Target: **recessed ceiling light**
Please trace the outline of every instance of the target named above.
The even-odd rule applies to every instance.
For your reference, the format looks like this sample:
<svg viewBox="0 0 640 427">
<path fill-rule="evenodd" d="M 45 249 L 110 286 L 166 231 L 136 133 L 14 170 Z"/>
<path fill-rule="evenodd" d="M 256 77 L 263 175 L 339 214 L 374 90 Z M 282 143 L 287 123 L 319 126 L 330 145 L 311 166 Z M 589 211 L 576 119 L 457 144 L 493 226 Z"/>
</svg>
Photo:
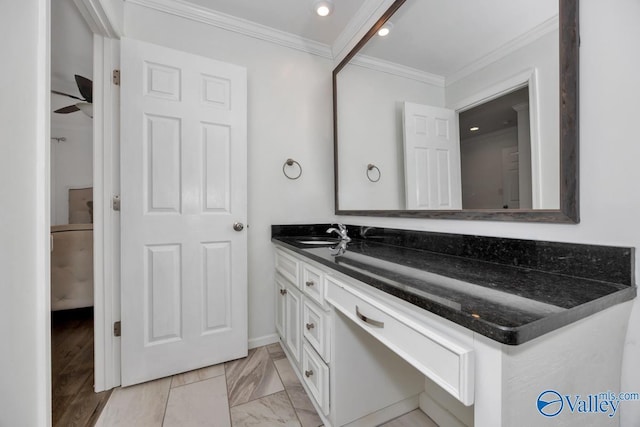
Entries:
<svg viewBox="0 0 640 427">
<path fill-rule="evenodd" d="M 329 15 L 332 13 L 333 9 L 333 2 L 330 0 L 324 0 L 320 1 L 316 1 L 314 4 L 314 9 L 316 13 L 320 16 L 324 17 Z"/>
<path fill-rule="evenodd" d="M 475 126 L 473 128 L 472 126 L 469 130 L 472 132 L 478 131 L 479 129 L 479 127 Z"/>
<path fill-rule="evenodd" d="M 382 37 L 386 36 L 389 34 L 393 27 L 393 24 L 389 21 L 387 21 L 383 26 L 383 27 L 379 29 L 377 34 Z"/>
</svg>

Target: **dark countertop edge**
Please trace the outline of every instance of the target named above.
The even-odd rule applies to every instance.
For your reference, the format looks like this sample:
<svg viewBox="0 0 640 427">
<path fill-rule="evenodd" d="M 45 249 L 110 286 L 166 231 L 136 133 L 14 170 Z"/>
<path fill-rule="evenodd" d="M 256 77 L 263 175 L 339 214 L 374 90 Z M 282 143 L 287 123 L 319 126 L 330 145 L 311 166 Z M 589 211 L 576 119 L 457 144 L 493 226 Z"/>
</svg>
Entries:
<svg viewBox="0 0 640 427">
<path fill-rule="evenodd" d="M 272 242 L 341 273 L 398 298 L 450 321 L 503 344 L 510 345 L 519 345 L 561 328 L 610 307 L 633 299 L 637 294 L 637 286 L 630 286 L 600 298 L 543 318 L 519 327 L 504 327 L 454 311 L 443 305 L 436 302 L 427 300 L 417 295 L 411 294 L 376 280 L 363 274 L 359 274 L 351 270 L 339 268 L 340 266 L 333 263 L 329 263 L 324 259 L 273 236 Z M 284 240 L 291 236 L 283 236 Z"/>
<path fill-rule="evenodd" d="M 543 335 L 583 319 L 589 316 L 614 306 L 631 300 L 635 298 L 637 294 L 637 286 L 631 286 L 602 297 L 561 312 L 553 314 L 530 323 L 520 328 L 516 341 L 512 343 L 504 343 L 511 345 L 518 345 L 530 341 Z"/>
</svg>

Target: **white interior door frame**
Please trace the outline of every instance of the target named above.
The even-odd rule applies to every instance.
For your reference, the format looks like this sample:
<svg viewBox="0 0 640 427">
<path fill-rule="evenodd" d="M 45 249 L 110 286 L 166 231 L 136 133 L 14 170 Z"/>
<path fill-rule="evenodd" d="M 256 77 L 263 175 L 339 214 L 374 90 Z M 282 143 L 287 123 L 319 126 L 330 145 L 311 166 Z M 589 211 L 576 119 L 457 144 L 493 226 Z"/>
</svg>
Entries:
<svg viewBox="0 0 640 427">
<path fill-rule="evenodd" d="M 539 107 L 538 73 L 535 68 L 531 68 L 514 75 L 506 78 L 448 107 L 456 111 L 458 114 L 462 112 L 492 100 L 510 92 L 528 85 L 529 89 L 529 110 L 530 126 L 531 160 L 532 200 L 532 205 L 533 209 L 540 208 L 543 198 L 541 180 L 542 176 L 541 161 L 539 118 L 540 114 Z"/>
<path fill-rule="evenodd" d="M 120 338 L 114 336 L 113 325 L 120 317 L 120 286 L 119 279 L 120 223 L 119 213 L 113 210 L 111 201 L 113 196 L 119 194 L 119 88 L 112 83 L 112 70 L 119 68 L 119 41 L 98 35 L 94 35 L 94 167 L 94 379 L 96 392 L 107 390 L 120 385 Z"/>
<path fill-rule="evenodd" d="M 119 40 L 121 31 L 115 22 L 113 11 L 105 9 L 102 0 L 73 0 L 94 35 L 93 48 L 93 94 L 94 114 L 93 123 L 94 239 L 94 391 L 100 392 L 120 385 L 120 339 L 113 335 L 113 323 L 120 319 L 119 244 L 119 214 L 111 209 L 111 197 L 119 193 L 119 88 L 112 83 L 112 71 L 119 68 Z"/>
</svg>

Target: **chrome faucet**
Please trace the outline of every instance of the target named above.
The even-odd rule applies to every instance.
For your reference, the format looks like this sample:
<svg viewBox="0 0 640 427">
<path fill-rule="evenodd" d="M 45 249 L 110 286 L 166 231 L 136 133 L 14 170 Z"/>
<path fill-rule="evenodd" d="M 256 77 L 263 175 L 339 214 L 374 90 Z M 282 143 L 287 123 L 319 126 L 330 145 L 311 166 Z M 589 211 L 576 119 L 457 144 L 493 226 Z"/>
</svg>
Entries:
<svg viewBox="0 0 640 427">
<path fill-rule="evenodd" d="M 339 235 L 341 240 L 345 242 L 350 242 L 351 238 L 347 235 L 347 229 L 344 225 L 339 223 L 340 224 L 337 224 L 338 228 L 333 227 L 329 228 L 326 232 L 329 233 L 335 232 Z"/>
</svg>

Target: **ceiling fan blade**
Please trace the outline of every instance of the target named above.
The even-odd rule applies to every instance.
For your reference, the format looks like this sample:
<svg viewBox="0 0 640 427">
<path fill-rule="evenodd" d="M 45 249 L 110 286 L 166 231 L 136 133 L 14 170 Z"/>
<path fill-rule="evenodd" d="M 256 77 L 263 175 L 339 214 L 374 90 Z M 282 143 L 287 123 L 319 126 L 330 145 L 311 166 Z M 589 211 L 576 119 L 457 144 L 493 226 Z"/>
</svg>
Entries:
<svg viewBox="0 0 640 427">
<path fill-rule="evenodd" d="M 80 111 L 80 109 L 75 105 L 69 105 L 71 106 L 64 107 L 54 111 L 54 113 L 65 114 L 71 113 L 73 112 Z"/>
<path fill-rule="evenodd" d="M 53 90 L 51 90 L 52 93 L 64 96 L 82 101 L 84 101 L 84 99 L 77 97 L 76 96 L 61 92 Z"/>
<path fill-rule="evenodd" d="M 84 77 L 75 74 L 75 79 L 80 93 L 84 97 L 87 102 L 92 103 L 92 81 Z"/>
</svg>

